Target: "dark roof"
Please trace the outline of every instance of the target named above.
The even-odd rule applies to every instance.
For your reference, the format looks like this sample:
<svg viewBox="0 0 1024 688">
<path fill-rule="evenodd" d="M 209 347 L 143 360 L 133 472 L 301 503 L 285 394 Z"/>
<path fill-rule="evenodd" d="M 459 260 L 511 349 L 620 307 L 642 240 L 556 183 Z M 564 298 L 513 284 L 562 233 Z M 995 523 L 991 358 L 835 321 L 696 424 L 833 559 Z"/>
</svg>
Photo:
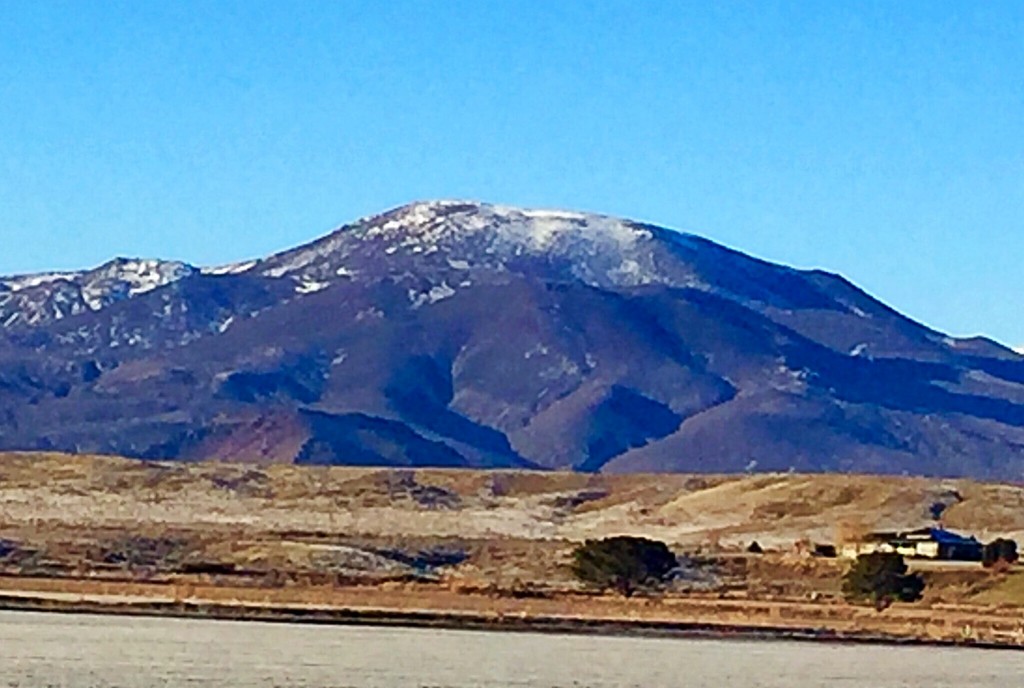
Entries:
<svg viewBox="0 0 1024 688">
<path fill-rule="evenodd" d="M 871 533 L 866 539 L 872 541 L 901 541 L 911 539 L 915 541 L 929 540 L 943 544 L 979 544 L 977 539 L 972 536 L 966 537 L 943 528 L 927 527 L 909 531 L 895 532 L 879 532 Z"/>
<path fill-rule="evenodd" d="M 967 537 L 961 535 L 941 528 L 929 528 L 930 532 L 931 538 L 940 543 L 947 544 L 975 544 L 979 542 L 973 536 Z"/>
</svg>

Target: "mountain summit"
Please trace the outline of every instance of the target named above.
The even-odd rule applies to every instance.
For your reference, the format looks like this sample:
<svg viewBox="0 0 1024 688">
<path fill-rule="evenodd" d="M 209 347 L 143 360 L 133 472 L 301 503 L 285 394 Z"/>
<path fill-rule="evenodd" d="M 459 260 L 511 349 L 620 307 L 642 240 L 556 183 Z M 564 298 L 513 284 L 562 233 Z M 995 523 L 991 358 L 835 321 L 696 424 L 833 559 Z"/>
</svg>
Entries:
<svg viewBox="0 0 1024 688">
<path fill-rule="evenodd" d="M 350 464 L 568 468 L 586 471 L 844 471 L 954 475 L 1010 479 L 1024 478 L 1024 357 L 987 339 L 954 339 L 915 323 L 831 273 L 799 270 L 760 261 L 699 237 L 628 220 L 574 212 L 528 210 L 461 201 L 418 202 L 354 222 L 314 242 L 267 258 L 207 269 L 171 262 L 119 259 L 91 271 L 0 278 L 0 449 L 49 449 L 114 453 L 147 458 Z"/>
</svg>

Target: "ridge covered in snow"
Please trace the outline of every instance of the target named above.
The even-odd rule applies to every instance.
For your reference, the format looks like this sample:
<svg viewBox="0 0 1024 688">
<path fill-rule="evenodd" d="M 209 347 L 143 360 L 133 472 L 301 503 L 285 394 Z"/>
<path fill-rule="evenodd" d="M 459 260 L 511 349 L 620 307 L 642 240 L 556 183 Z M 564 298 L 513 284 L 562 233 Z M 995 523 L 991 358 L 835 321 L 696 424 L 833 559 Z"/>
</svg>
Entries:
<svg viewBox="0 0 1024 688">
<path fill-rule="evenodd" d="M 196 268 L 179 261 L 164 261 L 151 259 L 116 258 L 94 269 L 72 272 L 59 272 L 0 277 L 0 326 L 35 325 L 90 311 L 97 311 L 113 303 L 146 293 L 196 273 Z"/>
<path fill-rule="evenodd" d="M 685 276 L 670 275 L 656 265 L 654 228 L 603 215 L 555 210 L 537 210 L 466 201 L 444 200 L 416 202 L 348 224 L 320 239 L 266 258 L 201 268 L 175 261 L 117 258 L 94 269 L 0 277 L 0 327 L 37 325 L 105 307 L 198 274 L 215 277 L 247 274 L 270 279 L 288 279 L 296 296 L 310 295 L 352 279 L 389 279 L 398 274 L 423 276 L 431 284 L 419 285 L 423 294 L 411 297 L 415 303 L 436 302 L 438 294 L 451 290 L 438 271 L 507 271 L 526 258 L 540 258 L 567 270 L 567 276 L 597 287 L 693 282 Z M 474 283 L 468 276 L 457 283 L 466 287 Z"/>
<path fill-rule="evenodd" d="M 772 309 L 780 320 L 804 308 L 837 308 L 866 321 L 890 315 L 884 306 L 850 285 L 839 284 L 832 276 L 764 263 L 690 234 L 596 213 L 524 208 L 462 200 L 417 201 L 376 215 L 361 218 L 307 244 L 266 257 L 200 269 L 178 261 L 118 258 L 91 270 L 0 277 L 0 328 L 40 326 L 70 316 L 99 311 L 112 304 L 149 293 L 190 277 L 256 280 L 272 284 L 273 292 L 294 299 L 310 297 L 338 285 L 400 284 L 413 308 L 434 304 L 482 284 L 502 282 L 512 274 L 554 281 L 581 283 L 599 289 L 623 289 L 653 285 L 699 290 Z M 843 341 L 842 349 L 851 355 L 883 355 L 889 346 L 879 341 Z M 975 346 L 933 333 L 948 347 Z M 165 295 L 159 309 L 172 308 Z"/>
<path fill-rule="evenodd" d="M 88 270 L 31 274 L 0 277 L 0 290 L 15 292 L 53 284 L 57 282 L 65 282 L 89 287 L 105 283 L 119 283 L 124 285 L 130 295 L 140 294 L 178 280 L 195 272 L 195 268 L 183 262 L 151 259 L 123 258 L 119 257 L 111 260 L 96 268 Z"/>
</svg>

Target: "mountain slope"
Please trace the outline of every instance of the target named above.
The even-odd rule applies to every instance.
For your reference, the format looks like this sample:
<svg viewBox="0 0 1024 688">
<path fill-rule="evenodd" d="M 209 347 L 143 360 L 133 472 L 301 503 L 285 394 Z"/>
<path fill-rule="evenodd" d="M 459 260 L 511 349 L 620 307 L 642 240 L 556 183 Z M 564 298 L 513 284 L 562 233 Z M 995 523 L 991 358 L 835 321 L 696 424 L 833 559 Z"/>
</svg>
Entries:
<svg viewBox="0 0 1024 688">
<path fill-rule="evenodd" d="M 108 452 L 141 457 L 402 465 L 540 467 L 622 471 L 778 470 L 904 472 L 1018 479 L 1024 476 L 1024 358 L 990 340 L 954 340 L 907 319 L 836 275 L 768 264 L 692 235 L 625 220 L 576 213 L 524 210 L 467 202 L 417 203 L 357 221 L 303 247 L 246 263 L 204 270 L 173 262 L 119 260 L 88 272 L 0 279 L 0 448 Z"/>
</svg>

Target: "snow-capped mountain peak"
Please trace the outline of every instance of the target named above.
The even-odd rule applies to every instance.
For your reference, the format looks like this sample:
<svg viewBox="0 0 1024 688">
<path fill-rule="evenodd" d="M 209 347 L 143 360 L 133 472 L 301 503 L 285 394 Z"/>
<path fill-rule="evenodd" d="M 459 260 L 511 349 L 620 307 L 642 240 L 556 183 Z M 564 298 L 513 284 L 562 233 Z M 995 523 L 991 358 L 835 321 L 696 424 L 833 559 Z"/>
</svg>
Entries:
<svg viewBox="0 0 1024 688">
<path fill-rule="evenodd" d="M 97 311 L 113 303 L 146 293 L 194 274 L 197 270 L 184 262 L 119 257 L 93 269 L 73 272 L 53 272 L 0 278 L 0 326 L 37 325 L 89 311 Z"/>
<path fill-rule="evenodd" d="M 602 215 L 555 210 L 526 209 L 478 202 L 446 200 L 413 203 L 361 222 L 365 238 L 386 237 L 401 238 L 410 246 L 419 245 L 426 249 L 436 246 L 440 248 L 445 241 L 483 235 L 492 241 L 540 250 L 553 249 L 559 241 L 571 238 L 592 242 L 606 242 L 621 248 L 633 247 L 638 241 L 651 239 L 650 232 L 630 222 Z"/>
<path fill-rule="evenodd" d="M 305 246 L 270 257 L 256 268 L 260 274 L 273 278 L 290 276 L 297 280 L 329 283 L 341 276 L 347 280 L 357 273 L 378 277 L 412 273 L 428 276 L 448 271 L 453 264 L 460 264 L 477 271 L 515 271 L 525 258 L 563 266 L 567 279 L 582 281 L 593 286 L 628 286 L 653 283 L 692 283 L 688 276 L 666 275 L 655 263 L 654 229 L 629 221 L 597 214 L 550 210 L 524 209 L 478 202 L 446 200 L 415 202 L 375 216 L 363 218 Z M 375 266 L 372 272 L 351 267 L 368 264 Z"/>
<path fill-rule="evenodd" d="M 196 272 L 196 268 L 179 261 L 167 261 L 118 257 L 95 269 L 84 274 L 86 283 L 109 282 L 117 282 L 127 285 L 129 294 L 133 296 L 144 293 L 179 280 Z"/>
</svg>

